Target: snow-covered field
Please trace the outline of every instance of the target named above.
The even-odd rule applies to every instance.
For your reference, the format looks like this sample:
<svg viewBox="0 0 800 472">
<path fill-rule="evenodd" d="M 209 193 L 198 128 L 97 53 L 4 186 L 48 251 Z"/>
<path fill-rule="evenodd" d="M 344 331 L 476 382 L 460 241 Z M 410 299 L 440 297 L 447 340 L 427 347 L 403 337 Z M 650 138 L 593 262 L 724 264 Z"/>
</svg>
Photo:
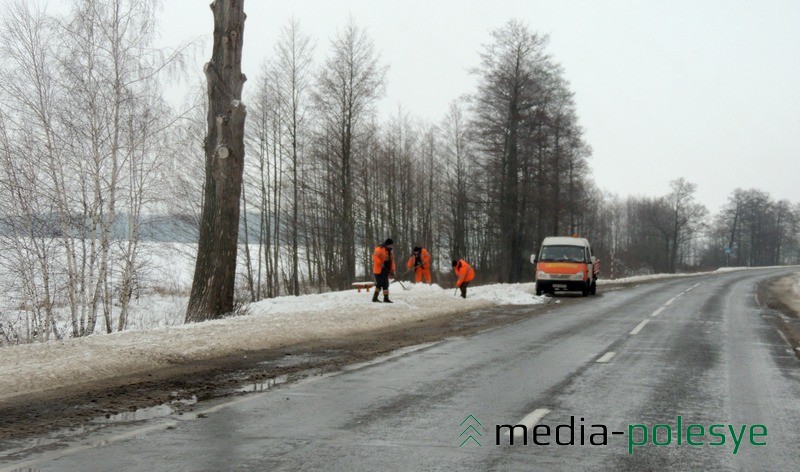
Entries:
<svg viewBox="0 0 800 472">
<path fill-rule="evenodd" d="M 65 385 L 131 374 L 195 359 L 209 358 L 265 348 L 275 348 L 299 342 L 360 332 L 502 304 L 540 304 L 545 298 L 533 296 L 534 284 L 492 285 L 470 288 L 467 300 L 455 296 L 453 290 L 433 286 L 406 284 L 409 290 L 404 290 L 397 284 L 393 284 L 391 294 L 394 304 L 372 303 L 370 293 L 353 290 L 295 297 L 282 297 L 251 304 L 247 315 L 189 325 L 171 326 L 169 319 L 158 329 L 135 330 L 43 343 L 4 347 L 0 349 L 0 400 L 29 392 L 58 388 Z M 185 307 L 185 299 L 176 297 L 168 302 L 163 300 L 151 311 L 156 312 L 169 307 Z"/>
</svg>

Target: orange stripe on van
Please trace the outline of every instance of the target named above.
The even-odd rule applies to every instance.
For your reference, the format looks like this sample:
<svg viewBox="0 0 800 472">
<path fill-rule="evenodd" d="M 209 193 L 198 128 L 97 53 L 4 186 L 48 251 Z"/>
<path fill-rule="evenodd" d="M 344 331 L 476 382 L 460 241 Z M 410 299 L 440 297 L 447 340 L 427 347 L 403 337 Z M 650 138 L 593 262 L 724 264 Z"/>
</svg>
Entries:
<svg viewBox="0 0 800 472">
<path fill-rule="evenodd" d="M 573 274 L 579 272 L 586 272 L 586 263 L 564 262 L 539 262 L 536 269 L 546 273 L 553 274 Z"/>
</svg>

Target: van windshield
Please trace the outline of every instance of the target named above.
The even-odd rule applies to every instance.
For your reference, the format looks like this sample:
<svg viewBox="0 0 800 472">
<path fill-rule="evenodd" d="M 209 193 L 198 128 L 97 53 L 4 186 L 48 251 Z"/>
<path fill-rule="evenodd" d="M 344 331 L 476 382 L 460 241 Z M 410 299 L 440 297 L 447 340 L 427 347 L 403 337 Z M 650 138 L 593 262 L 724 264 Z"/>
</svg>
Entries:
<svg viewBox="0 0 800 472">
<path fill-rule="evenodd" d="M 584 248 L 579 246 L 543 246 L 541 252 L 540 257 L 540 261 L 545 262 L 585 262 L 584 253 Z"/>
</svg>

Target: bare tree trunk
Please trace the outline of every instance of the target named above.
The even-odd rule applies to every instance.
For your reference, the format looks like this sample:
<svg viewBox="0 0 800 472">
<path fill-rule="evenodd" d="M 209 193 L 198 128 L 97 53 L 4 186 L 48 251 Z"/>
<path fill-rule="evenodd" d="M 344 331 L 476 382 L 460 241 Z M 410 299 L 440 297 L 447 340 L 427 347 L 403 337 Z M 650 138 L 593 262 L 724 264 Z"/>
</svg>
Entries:
<svg viewBox="0 0 800 472">
<path fill-rule="evenodd" d="M 282 120 L 280 115 L 275 117 L 273 124 L 273 148 L 272 175 L 273 179 L 272 186 L 272 202 L 273 206 L 271 211 L 274 223 L 273 226 L 273 267 L 271 272 L 273 289 L 271 293 L 275 297 L 280 296 L 280 280 L 279 276 L 280 270 L 280 237 L 282 172 L 280 161 L 282 153 L 281 149 L 283 140 L 281 122 Z"/>
<path fill-rule="evenodd" d="M 264 134 L 259 137 L 259 168 L 260 190 L 260 201 L 259 205 L 260 215 L 258 265 L 258 272 L 257 297 L 259 300 L 263 298 L 264 291 L 264 284 L 269 284 L 269 265 L 270 256 L 269 243 L 270 239 L 267 182 L 265 174 L 266 146 Z M 262 282 L 262 267 L 264 268 L 267 282 Z M 260 119 L 262 122 L 264 119 L 262 109 Z M 264 259 L 264 263 L 262 266 L 262 252 Z"/>
<path fill-rule="evenodd" d="M 250 249 L 249 231 L 247 213 L 246 186 L 242 186 L 242 193 L 243 213 L 242 217 L 244 230 L 243 248 L 245 257 L 246 279 L 251 302 L 257 301 L 255 290 L 254 279 Z"/>
<path fill-rule="evenodd" d="M 205 140 L 206 168 L 206 180 L 195 273 L 186 318 L 187 322 L 200 321 L 219 318 L 233 310 L 233 304 L 240 204 L 244 157 L 244 127 L 246 111 L 240 101 L 242 89 L 246 78 L 241 71 L 241 57 L 245 16 L 243 9 L 243 0 L 215 0 L 211 5 L 214 17 L 214 44 L 211 61 L 204 67 L 207 80 L 209 100 L 208 133 Z"/>
<path fill-rule="evenodd" d="M 277 61 L 275 65 L 276 86 L 282 99 L 282 104 L 286 109 L 286 124 L 290 146 L 290 155 L 292 195 L 290 231 L 291 255 L 291 270 L 287 288 L 290 293 L 296 296 L 300 294 L 299 283 L 299 201 L 299 187 L 298 176 L 300 161 L 299 143 L 301 130 L 304 126 L 306 91 L 310 83 L 311 56 L 313 49 L 309 37 L 301 34 L 298 20 L 292 19 L 282 31 L 281 37 L 276 45 Z"/>
<path fill-rule="evenodd" d="M 297 146 L 297 132 L 296 117 L 293 117 L 292 142 L 292 189 L 293 193 L 292 202 L 291 247 L 292 266 L 291 275 L 291 287 L 290 291 L 292 295 L 300 296 L 299 283 L 299 267 L 298 244 L 299 204 L 298 200 L 299 196 L 298 187 L 298 169 Z"/>
</svg>

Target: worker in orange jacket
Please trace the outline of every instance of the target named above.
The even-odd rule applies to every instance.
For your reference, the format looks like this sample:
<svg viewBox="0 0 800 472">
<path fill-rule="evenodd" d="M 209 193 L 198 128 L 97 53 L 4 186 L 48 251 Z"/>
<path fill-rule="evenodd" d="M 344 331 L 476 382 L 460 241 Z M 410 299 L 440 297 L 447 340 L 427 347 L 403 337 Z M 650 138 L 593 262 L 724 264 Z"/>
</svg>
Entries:
<svg viewBox="0 0 800 472">
<path fill-rule="evenodd" d="M 394 259 L 392 252 L 393 244 L 393 240 L 389 237 L 384 243 L 376 247 L 372 256 L 373 262 L 373 272 L 375 279 L 375 290 L 372 302 L 379 302 L 378 298 L 380 290 L 383 289 L 383 302 L 388 303 L 393 303 L 389 298 L 389 278 L 394 276 L 395 268 L 396 270 Z"/>
<path fill-rule="evenodd" d="M 456 285 L 461 291 L 461 297 L 466 299 L 467 288 L 468 284 L 475 278 L 475 270 L 464 260 L 460 259 L 461 260 L 452 260 L 452 266 L 455 274 L 458 278 Z"/>
<path fill-rule="evenodd" d="M 431 278 L 430 261 L 431 257 L 429 252 L 423 247 L 415 247 L 410 258 L 408 260 L 406 265 L 409 270 L 414 268 L 415 272 L 415 282 L 420 283 L 424 276 L 426 284 L 431 284 Z"/>
</svg>

